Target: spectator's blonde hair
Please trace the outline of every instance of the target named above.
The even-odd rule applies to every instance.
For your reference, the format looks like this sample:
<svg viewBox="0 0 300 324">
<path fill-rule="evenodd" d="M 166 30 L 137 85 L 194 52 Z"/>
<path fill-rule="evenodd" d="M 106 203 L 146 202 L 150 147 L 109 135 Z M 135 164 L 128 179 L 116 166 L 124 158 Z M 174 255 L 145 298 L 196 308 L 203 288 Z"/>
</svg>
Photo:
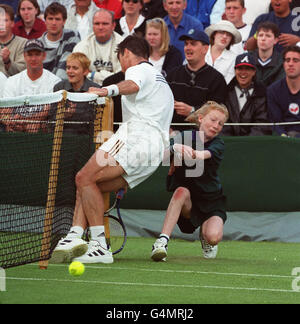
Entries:
<svg viewBox="0 0 300 324">
<path fill-rule="evenodd" d="M 76 60 L 80 62 L 80 64 L 84 70 L 90 70 L 90 66 L 91 62 L 88 57 L 84 54 L 79 52 L 74 52 L 68 56 L 66 61 L 67 63 L 73 60 Z"/>
<path fill-rule="evenodd" d="M 199 115 L 202 115 L 203 117 L 213 110 L 216 110 L 221 112 L 225 115 L 226 119 L 225 122 L 227 121 L 229 117 L 229 113 L 227 108 L 225 105 L 216 103 L 217 102 L 212 101 L 208 101 L 199 109 L 190 115 L 184 120 L 191 123 L 195 123 L 198 127 L 200 126 L 199 119 Z"/>
<path fill-rule="evenodd" d="M 170 43 L 170 38 L 167 25 L 166 25 L 165 21 L 161 18 L 154 18 L 152 19 L 147 21 L 146 26 L 146 34 L 148 29 L 148 28 L 152 27 L 160 31 L 161 35 L 161 46 L 159 50 L 161 56 L 163 56 L 168 52 Z M 152 50 L 151 48 L 151 52 L 152 54 Z"/>
</svg>

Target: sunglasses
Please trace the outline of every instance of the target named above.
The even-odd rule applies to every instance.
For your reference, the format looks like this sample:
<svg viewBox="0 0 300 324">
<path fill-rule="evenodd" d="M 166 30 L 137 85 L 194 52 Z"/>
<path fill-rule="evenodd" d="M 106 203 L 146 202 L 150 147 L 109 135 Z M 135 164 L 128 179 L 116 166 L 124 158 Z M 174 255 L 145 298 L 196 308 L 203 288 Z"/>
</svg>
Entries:
<svg viewBox="0 0 300 324">
<path fill-rule="evenodd" d="M 124 2 L 128 3 L 132 2 L 132 3 L 136 4 L 141 1 L 139 0 L 124 0 Z"/>
<path fill-rule="evenodd" d="M 147 23 L 151 23 L 152 22 L 163 24 L 164 20 L 163 22 L 163 19 L 159 18 L 155 18 L 147 20 Z"/>
</svg>

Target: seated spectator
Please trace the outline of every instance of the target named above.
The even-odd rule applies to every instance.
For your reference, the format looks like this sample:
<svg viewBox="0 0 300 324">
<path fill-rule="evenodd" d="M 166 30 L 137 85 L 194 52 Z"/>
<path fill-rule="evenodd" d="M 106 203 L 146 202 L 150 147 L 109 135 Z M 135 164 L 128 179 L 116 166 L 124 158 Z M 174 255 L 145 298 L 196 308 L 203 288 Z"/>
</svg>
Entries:
<svg viewBox="0 0 300 324">
<path fill-rule="evenodd" d="M 117 20 L 121 18 L 123 14 L 122 9 L 123 11 L 122 5 L 122 1 L 120 0 L 93 0 L 97 7 L 100 8 L 108 10 L 113 12 L 114 14 L 115 19 Z"/>
<path fill-rule="evenodd" d="M 245 0 L 245 8 L 247 9 L 245 13 L 243 18 L 246 24 L 250 25 L 254 25 L 253 24 L 256 18 L 262 14 L 265 14 L 269 12 L 269 7 L 271 0 L 261 0 L 257 1 L 249 0 Z"/>
<path fill-rule="evenodd" d="M 163 4 L 163 0 L 144 0 L 144 6 L 142 10 L 142 14 L 145 18 L 147 20 L 152 19 L 156 17 L 163 18 L 167 15 L 167 13 L 164 8 Z"/>
<path fill-rule="evenodd" d="M 272 84 L 272 83 L 285 77 L 285 72 L 283 66 L 283 61 L 282 56 L 274 47 L 278 41 L 279 33 L 280 35 L 279 29 L 276 25 L 270 22 L 263 22 L 258 26 L 257 37 L 257 43 L 258 49 L 253 52 L 252 54 L 256 62 L 256 76 L 257 80 L 263 83 L 267 87 Z"/>
<path fill-rule="evenodd" d="M 236 54 L 230 50 L 232 45 L 240 43 L 242 39 L 239 32 L 231 22 L 222 19 L 219 23 L 209 26 L 205 31 L 210 38 L 210 46 L 205 58 L 207 64 L 211 65 L 223 75 L 228 85 L 234 76 L 234 69 Z"/>
<path fill-rule="evenodd" d="M 18 16 L 20 20 L 14 24 L 13 33 L 18 36 L 28 39 L 36 39 L 42 36 L 46 30 L 46 26 L 45 22 L 38 17 L 40 14 L 40 9 L 37 0 L 20 0 L 18 7 Z"/>
<path fill-rule="evenodd" d="M 99 85 L 86 78 L 89 72 L 90 65 L 90 61 L 85 54 L 76 52 L 69 55 L 66 62 L 66 72 L 69 80 L 64 80 L 55 85 L 53 91 L 65 90 L 69 92 L 79 92 L 83 93 L 88 92 L 90 87 L 100 87 Z M 94 106 L 91 106 L 86 103 L 78 103 L 72 108 L 75 110 L 71 117 L 66 120 L 71 121 L 94 122 Z M 80 134 L 86 134 L 90 128 L 85 124 L 75 125 L 69 124 L 64 125 L 64 131 Z M 56 111 L 53 111 L 51 115 L 55 115 Z"/>
<path fill-rule="evenodd" d="M 42 43 L 38 40 L 28 40 L 25 45 L 24 52 L 24 57 L 27 69 L 15 75 L 8 78 L 4 87 L 3 96 L 11 98 L 24 95 L 33 95 L 53 92 L 53 86 L 62 80 L 47 70 L 43 69 L 43 62 L 46 57 L 45 49 Z M 20 119 L 43 121 L 47 118 L 49 111 L 49 105 L 39 105 L 29 111 L 28 108 L 12 108 L 10 113 L 16 115 L 11 119 L 15 120 Z M 16 131 L 37 132 L 42 126 L 38 123 L 22 123 L 7 121 L 6 124 L 8 131 Z"/>
<path fill-rule="evenodd" d="M 5 84 L 5 83 L 7 79 L 7 77 L 3 74 L 5 73 L 0 72 L 0 98 L 3 98 L 3 91 Z"/>
<path fill-rule="evenodd" d="M 0 24 L 5 26 L 4 30 L 0 30 L 0 72 L 4 73 L 8 77 L 18 73 L 26 68 L 26 65 L 24 59 L 23 52 L 26 41 L 26 39 L 20 37 L 13 34 L 14 20 L 14 12 L 13 8 L 7 5 L 0 4 L 0 9 L 5 11 L 5 21 Z M 3 19 L 4 17 L 0 16 L 0 19 Z"/>
<path fill-rule="evenodd" d="M 124 38 L 134 33 L 140 37 L 144 37 L 145 33 L 145 25 L 146 21 L 144 16 L 142 16 L 141 12 L 144 4 L 143 0 L 122 0 L 122 7 L 123 5 L 124 14 L 116 23 L 115 31 Z"/>
<path fill-rule="evenodd" d="M 180 36 L 187 34 L 191 29 L 199 30 L 203 30 L 203 26 L 200 21 L 184 12 L 186 8 L 187 4 L 187 0 L 163 0 L 164 7 L 168 15 L 164 17 L 164 19 L 168 27 L 169 35 L 170 35 L 171 45 L 172 45 L 179 49 L 182 55 L 182 62 L 185 56 L 184 49 L 184 43 L 179 40 Z"/>
<path fill-rule="evenodd" d="M 212 24 L 218 23 L 222 18 L 225 8 L 225 4 L 224 0 L 186 0 L 187 2 L 187 7 L 185 11 L 188 14 L 198 19 L 202 23 L 204 28 L 206 28 Z"/>
<path fill-rule="evenodd" d="M 285 49 L 283 53 L 284 67 L 286 77 L 281 80 L 277 81 L 270 86 L 267 91 L 269 119 L 272 123 L 291 122 L 300 122 L 300 48 L 297 46 L 292 46 Z M 300 137 L 300 124 L 296 125 L 290 125 L 286 126 L 276 125 L 273 130 L 278 135 L 296 137 Z"/>
<path fill-rule="evenodd" d="M 256 71 L 256 66 L 254 58 L 248 53 L 237 55 L 235 69 L 235 77 L 228 86 L 228 93 L 225 105 L 229 112 L 229 118 L 228 123 L 268 123 L 267 109 L 266 88 L 261 84 L 257 82 L 255 77 Z M 272 131 L 271 127 L 265 126 L 251 126 L 225 125 L 223 129 L 223 135 L 236 136 L 250 136 L 271 135 Z"/>
<path fill-rule="evenodd" d="M 111 75 L 121 71 L 121 66 L 116 53 L 117 45 L 124 39 L 118 33 L 114 32 L 115 24 L 113 12 L 104 9 L 100 9 L 94 14 L 93 25 L 93 33 L 86 39 L 78 43 L 72 52 L 80 52 L 85 54 L 91 61 L 90 71 L 92 71 L 87 77 L 101 86 L 104 79 Z"/>
<path fill-rule="evenodd" d="M 56 75 L 62 79 L 67 79 L 66 70 L 66 58 L 71 54 L 73 49 L 76 44 L 80 42 L 80 36 L 78 32 L 72 30 L 64 29 L 64 26 L 67 19 L 67 12 L 66 8 L 62 5 L 56 2 L 54 2 L 46 8 L 44 16 L 45 16 L 45 19 L 47 30 L 40 39 L 46 49 L 47 56 L 44 62 L 44 68 L 48 70 Z"/>
<path fill-rule="evenodd" d="M 72 30 L 76 30 L 79 32 L 81 40 L 86 39 L 93 31 L 93 27 L 92 23 L 93 17 L 95 13 L 98 9 L 94 2 L 91 0 L 75 0 L 69 11 L 65 26 L 65 28 Z"/>
<path fill-rule="evenodd" d="M 246 24 L 243 20 L 243 15 L 244 15 L 246 11 L 245 4 L 244 0 L 226 0 L 225 7 L 225 15 L 226 19 L 232 23 L 238 30 L 240 33 L 242 37 L 242 41 L 240 43 L 232 45 L 231 50 L 233 52 L 237 55 L 239 55 L 245 52 L 245 45 L 248 39 L 251 28 L 251 25 Z"/>
<path fill-rule="evenodd" d="M 149 60 L 157 70 L 163 74 L 166 77 L 169 72 L 176 67 L 180 66 L 182 63 L 182 57 L 180 51 L 172 45 L 170 47 L 170 39 L 167 26 L 162 18 L 153 18 L 155 19 L 148 20 L 146 24 L 146 33 L 145 37 L 149 44 L 151 49 Z"/>
<path fill-rule="evenodd" d="M 296 45 L 300 40 L 300 33 L 299 28 L 295 28 L 295 24 L 297 26 L 299 12 L 296 12 L 296 15 L 292 15 L 289 5 L 291 0 L 271 0 L 273 11 L 269 13 L 261 15 L 256 19 L 252 27 L 247 44 L 247 50 L 253 50 L 257 48 L 257 28 L 260 23 L 266 21 L 272 22 L 276 24 L 279 28 L 280 32 L 279 40 L 276 45 L 276 49 L 280 52 L 282 52 L 284 48 L 292 45 Z"/>
<path fill-rule="evenodd" d="M 54 91 L 65 90 L 69 92 L 79 92 L 83 93 L 88 92 L 90 87 L 101 87 L 97 83 L 90 81 L 92 80 L 87 79 L 87 75 L 89 74 L 89 70 L 91 62 L 90 61 L 85 54 L 77 52 L 69 55 L 66 61 L 66 72 L 68 79 L 60 82 L 54 86 Z"/>
<path fill-rule="evenodd" d="M 62 5 L 63 5 L 68 11 L 73 4 L 74 2 L 74 0 L 37 0 L 39 4 L 41 12 L 41 18 L 44 18 L 44 14 L 48 6 L 52 4 L 54 2 L 56 2 Z"/>
<path fill-rule="evenodd" d="M 167 80 L 171 88 L 175 98 L 174 113 L 172 123 L 184 123 L 185 119 L 188 115 L 196 110 L 208 101 L 215 101 L 219 103 L 225 103 L 227 88 L 224 76 L 212 67 L 206 64 L 205 60 L 205 56 L 208 50 L 209 44 L 209 38 L 203 31 L 192 29 L 187 34 L 180 37 L 180 41 L 184 41 L 184 49 L 187 61 L 187 65 L 181 65 L 170 72 L 167 77 Z M 184 126 L 175 126 L 173 124 L 172 129 L 185 130 Z"/>
</svg>

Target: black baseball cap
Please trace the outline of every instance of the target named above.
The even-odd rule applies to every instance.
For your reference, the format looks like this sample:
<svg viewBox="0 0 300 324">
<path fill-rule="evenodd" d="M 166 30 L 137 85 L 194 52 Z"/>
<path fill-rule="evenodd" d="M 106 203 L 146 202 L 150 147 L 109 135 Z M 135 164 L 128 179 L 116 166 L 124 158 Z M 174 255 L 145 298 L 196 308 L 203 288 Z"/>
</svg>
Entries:
<svg viewBox="0 0 300 324">
<path fill-rule="evenodd" d="M 201 42 L 206 44 L 209 45 L 209 38 L 207 34 L 203 31 L 198 29 L 190 29 L 188 33 L 188 34 L 183 35 L 178 39 L 182 41 L 188 40 L 192 40 L 201 41 Z"/>
<path fill-rule="evenodd" d="M 254 58 L 251 54 L 247 53 L 243 53 L 243 54 L 237 56 L 236 59 L 235 64 L 235 68 L 242 66 L 246 66 L 250 67 L 254 69 L 256 69 L 256 62 Z"/>
<path fill-rule="evenodd" d="M 42 42 L 40 40 L 34 39 L 30 39 L 32 40 L 29 40 L 25 43 L 24 52 L 27 52 L 31 50 L 37 50 L 43 52 L 45 52 L 46 51 L 44 46 Z"/>
</svg>

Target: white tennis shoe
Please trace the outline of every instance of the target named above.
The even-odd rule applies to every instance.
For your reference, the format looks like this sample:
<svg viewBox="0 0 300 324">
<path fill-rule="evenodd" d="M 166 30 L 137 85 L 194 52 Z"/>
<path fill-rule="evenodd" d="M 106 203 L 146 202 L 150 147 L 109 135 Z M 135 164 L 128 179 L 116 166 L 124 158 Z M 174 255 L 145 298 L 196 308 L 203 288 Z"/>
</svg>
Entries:
<svg viewBox="0 0 300 324">
<path fill-rule="evenodd" d="M 152 247 L 151 259 L 154 261 L 166 261 L 168 246 L 165 239 L 161 239 L 160 238 L 156 240 Z"/>
<path fill-rule="evenodd" d="M 73 259 L 73 261 L 79 261 L 79 262 L 88 264 L 95 263 L 103 263 L 108 264 L 113 263 L 113 256 L 111 251 L 102 247 L 100 243 L 97 241 L 91 240 L 88 244 L 88 248 L 87 252 L 83 255 L 79 257 Z"/>
<path fill-rule="evenodd" d="M 79 238 L 70 238 L 66 237 L 61 239 L 56 247 L 53 252 L 50 261 L 50 263 L 56 263 L 54 264 L 63 263 L 70 263 L 73 259 L 82 255 L 85 254 L 88 249 L 88 245 L 87 242 Z"/>
<path fill-rule="evenodd" d="M 201 229 L 200 227 L 199 237 L 201 244 L 203 252 L 203 257 L 207 259 L 212 259 L 216 258 L 218 251 L 218 245 L 213 246 L 211 245 L 203 238 Z"/>
</svg>

